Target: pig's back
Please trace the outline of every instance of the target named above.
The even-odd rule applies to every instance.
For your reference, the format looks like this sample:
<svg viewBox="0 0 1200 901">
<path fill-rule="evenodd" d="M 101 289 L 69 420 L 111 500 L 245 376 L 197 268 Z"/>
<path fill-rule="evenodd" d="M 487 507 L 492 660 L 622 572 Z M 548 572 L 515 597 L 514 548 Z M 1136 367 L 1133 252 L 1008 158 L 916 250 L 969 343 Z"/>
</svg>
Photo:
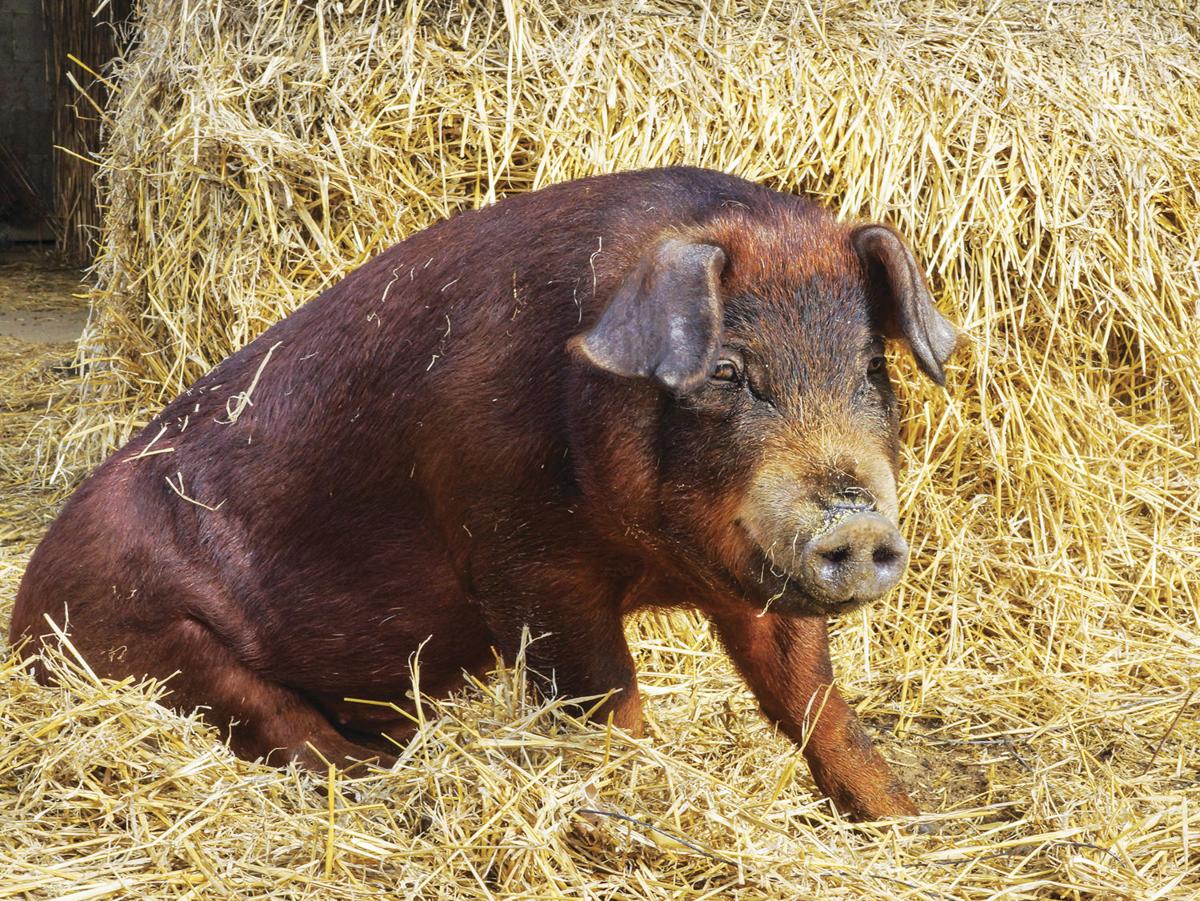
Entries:
<svg viewBox="0 0 1200 901">
<path fill-rule="evenodd" d="M 604 176 L 558 185 L 440 222 L 381 253 L 221 363 L 170 404 L 116 456 L 123 459 L 172 446 L 174 452 L 141 459 L 137 466 L 155 460 L 165 472 L 190 466 L 234 493 L 263 485 L 269 460 L 270 482 L 303 491 L 350 479 L 379 486 L 394 480 L 392 470 L 420 462 L 404 449 L 418 450 L 435 424 L 482 441 L 493 433 L 526 446 L 528 435 L 551 435 L 559 429 L 566 341 L 592 324 L 601 304 L 654 235 L 665 227 L 698 221 L 728 203 L 748 204 L 780 196 L 747 182 L 702 170 L 679 168 Z M 486 458 L 503 469 L 506 455 L 493 441 Z M 530 448 L 521 446 L 516 455 L 528 461 Z"/>
</svg>

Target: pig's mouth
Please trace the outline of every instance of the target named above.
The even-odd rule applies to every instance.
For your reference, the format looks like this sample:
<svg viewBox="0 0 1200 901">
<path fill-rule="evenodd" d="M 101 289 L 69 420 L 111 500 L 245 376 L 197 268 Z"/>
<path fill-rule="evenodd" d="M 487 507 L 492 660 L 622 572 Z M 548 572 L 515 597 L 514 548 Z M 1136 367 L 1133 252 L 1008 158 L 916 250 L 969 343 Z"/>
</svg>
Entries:
<svg viewBox="0 0 1200 901">
<path fill-rule="evenodd" d="M 752 571 L 736 579 L 747 599 L 766 612 L 797 616 L 837 616 L 860 608 L 875 599 L 850 597 L 844 600 L 828 600 L 807 589 L 801 577 L 780 566 L 765 550 L 757 550 Z"/>
</svg>

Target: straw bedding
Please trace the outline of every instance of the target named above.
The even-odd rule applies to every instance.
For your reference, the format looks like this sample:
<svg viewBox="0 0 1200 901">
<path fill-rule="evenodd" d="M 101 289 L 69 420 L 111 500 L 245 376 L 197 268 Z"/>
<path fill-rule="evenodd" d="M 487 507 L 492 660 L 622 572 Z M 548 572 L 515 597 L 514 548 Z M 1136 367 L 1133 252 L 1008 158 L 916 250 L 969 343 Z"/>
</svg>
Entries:
<svg viewBox="0 0 1200 901">
<path fill-rule="evenodd" d="M 595 172 L 676 162 L 707 165 L 821 198 L 847 216 L 891 220 L 913 241 L 942 305 L 973 339 L 952 365 L 948 392 L 935 391 L 898 357 L 905 416 L 902 516 L 913 551 L 911 572 L 894 596 L 835 628 L 840 681 L 941 830 L 927 837 L 886 825 L 859 829 L 840 822 L 814 793 L 801 758 L 760 719 L 703 623 L 689 615 L 647 616 L 631 624 L 652 737 L 638 742 L 581 724 L 526 698 L 519 665 L 447 702 L 426 704 L 429 719 L 394 771 L 331 784 L 234 760 L 197 718 L 176 717 L 151 702 L 163 687 L 98 684 L 65 652 L 61 687 L 37 687 L 9 661 L 0 670 L 0 895 L 357 897 L 376 891 L 425 897 L 1183 897 L 1200 895 L 1200 145 L 1200 20 L 1185 2 L 780 4 L 511 2 L 475 5 L 146 0 L 140 41 L 116 70 L 101 177 L 109 205 L 95 277 L 93 325 L 80 350 L 88 375 L 67 417 L 55 475 L 70 478 L 207 367 L 380 249 L 438 218 L 512 193 Z M 0 557 L 1 598 L 11 598 L 31 544 L 17 540 Z"/>
</svg>

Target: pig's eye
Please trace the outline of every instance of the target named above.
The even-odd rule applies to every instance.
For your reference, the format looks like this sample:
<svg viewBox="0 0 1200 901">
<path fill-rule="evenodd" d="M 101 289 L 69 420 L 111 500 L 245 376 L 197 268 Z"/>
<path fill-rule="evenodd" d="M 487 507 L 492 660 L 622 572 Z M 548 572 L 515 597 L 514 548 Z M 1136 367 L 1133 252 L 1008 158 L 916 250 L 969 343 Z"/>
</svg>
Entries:
<svg viewBox="0 0 1200 901">
<path fill-rule="evenodd" d="M 881 355 L 876 355 L 870 361 L 867 370 L 869 375 L 876 376 L 884 372 L 886 365 L 886 361 L 885 357 Z"/>
<path fill-rule="evenodd" d="M 711 376 L 715 381 L 736 382 L 740 380 L 740 373 L 736 364 L 729 360 L 720 360 L 717 364 Z"/>
</svg>

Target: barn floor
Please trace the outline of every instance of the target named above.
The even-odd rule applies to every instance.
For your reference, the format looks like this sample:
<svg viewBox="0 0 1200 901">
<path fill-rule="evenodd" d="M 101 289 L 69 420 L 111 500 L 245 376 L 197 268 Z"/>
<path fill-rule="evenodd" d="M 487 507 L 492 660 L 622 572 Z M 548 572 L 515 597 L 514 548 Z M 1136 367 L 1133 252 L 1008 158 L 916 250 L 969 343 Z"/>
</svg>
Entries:
<svg viewBox="0 0 1200 901">
<path fill-rule="evenodd" d="M 87 320 L 87 305 L 80 295 L 82 272 L 64 265 L 39 245 L 18 246 L 0 251 L 0 338 L 13 339 L 29 344 L 35 353 L 50 345 L 74 345 Z"/>
<path fill-rule="evenodd" d="M 0 250 L 0 500 L 0 545 L 14 551 L 14 545 L 34 541 L 51 518 L 66 490 L 64 485 L 51 486 L 37 474 L 43 461 L 54 451 L 52 432 L 53 413 L 65 398 L 73 372 L 75 344 L 87 321 L 87 303 L 81 296 L 81 271 L 66 267 L 53 256 L 35 245 Z"/>
</svg>

